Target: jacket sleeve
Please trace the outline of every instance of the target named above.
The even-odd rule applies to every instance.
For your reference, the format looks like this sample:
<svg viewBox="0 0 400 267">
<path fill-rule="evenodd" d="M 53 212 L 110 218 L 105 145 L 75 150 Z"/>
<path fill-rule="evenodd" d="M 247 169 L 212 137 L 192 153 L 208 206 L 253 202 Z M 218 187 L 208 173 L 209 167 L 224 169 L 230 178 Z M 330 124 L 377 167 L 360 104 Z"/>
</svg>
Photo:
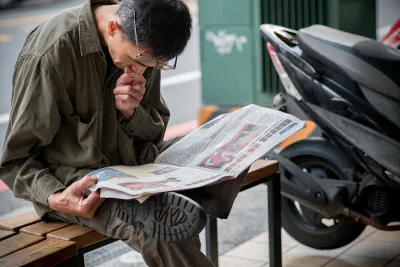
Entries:
<svg viewBox="0 0 400 267">
<path fill-rule="evenodd" d="M 129 165 L 144 164 L 153 162 L 159 153 L 157 146 L 163 139 L 170 115 L 168 108 L 161 95 L 160 88 L 160 70 L 154 70 L 154 75 L 152 69 L 149 70 L 144 77 L 153 76 L 150 80 L 150 85 L 146 88 L 146 93 L 139 107 L 135 109 L 135 112 L 130 121 L 124 121 L 121 115 L 119 119 L 120 126 L 118 130 L 118 145 L 120 149 L 123 163 Z M 136 160 L 126 160 L 126 158 L 133 158 L 129 156 L 131 151 L 136 154 L 132 157 Z"/>
<path fill-rule="evenodd" d="M 61 119 L 57 103 L 56 85 L 49 72 L 47 65 L 39 58 L 32 56 L 22 56 L 17 62 L 13 78 L 13 83 L 12 106 L 0 164 L 0 177 L 13 192 L 16 197 L 40 203 L 44 205 L 48 206 L 47 200 L 50 195 L 65 188 L 63 184 L 51 173 L 41 152 L 41 149 L 52 142 L 54 136 L 58 130 L 61 122 Z"/>
</svg>

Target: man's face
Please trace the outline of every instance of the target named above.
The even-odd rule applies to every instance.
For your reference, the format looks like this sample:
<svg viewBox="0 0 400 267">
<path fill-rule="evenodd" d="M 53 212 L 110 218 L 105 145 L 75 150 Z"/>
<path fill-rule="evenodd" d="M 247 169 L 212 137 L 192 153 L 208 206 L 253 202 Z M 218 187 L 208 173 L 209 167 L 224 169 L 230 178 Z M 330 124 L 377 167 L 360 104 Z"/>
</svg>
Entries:
<svg viewBox="0 0 400 267">
<path fill-rule="evenodd" d="M 132 67 L 135 70 L 140 74 L 143 74 L 145 70 L 149 67 L 155 67 L 138 61 L 136 57 L 138 53 L 136 46 L 127 40 L 120 31 L 111 36 L 108 43 L 108 48 L 113 61 L 116 66 L 121 69 L 124 69 L 128 67 Z M 149 49 L 144 48 L 140 47 L 142 52 L 151 55 Z"/>
<path fill-rule="evenodd" d="M 176 63 L 176 58 L 174 64 L 169 66 L 165 66 L 170 62 L 158 59 L 152 56 L 152 50 L 144 46 L 140 46 L 140 52 L 138 47 L 134 44 L 127 40 L 121 31 L 121 28 L 118 16 L 117 19 L 109 22 L 108 29 L 108 48 L 111 56 L 114 63 L 118 68 L 123 69 L 130 67 L 140 74 L 143 74 L 145 70 L 149 67 L 156 67 L 160 68 L 160 66 L 164 65 L 164 67 L 172 67 L 174 70 Z M 142 55 L 138 57 L 139 52 Z"/>
</svg>

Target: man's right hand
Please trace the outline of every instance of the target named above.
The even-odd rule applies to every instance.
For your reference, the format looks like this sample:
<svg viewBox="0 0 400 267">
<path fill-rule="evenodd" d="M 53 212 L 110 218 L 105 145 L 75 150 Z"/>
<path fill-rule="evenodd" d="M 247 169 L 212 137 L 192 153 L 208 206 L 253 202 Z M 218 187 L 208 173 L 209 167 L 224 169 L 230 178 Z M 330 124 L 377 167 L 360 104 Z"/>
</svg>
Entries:
<svg viewBox="0 0 400 267">
<path fill-rule="evenodd" d="M 105 200 L 101 198 L 98 192 L 90 192 L 89 196 L 84 196 L 83 191 L 96 183 L 97 179 L 96 177 L 86 176 L 80 180 L 72 184 L 62 192 L 53 194 L 49 196 L 48 201 L 49 206 L 55 211 L 64 213 L 76 216 L 88 218 L 93 218 L 97 209 L 102 203 Z"/>
<path fill-rule="evenodd" d="M 115 103 L 116 107 L 121 113 L 125 121 L 129 121 L 132 117 L 136 109 L 140 104 L 146 91 L 145 87 L 146 81 L 142 74 L 137 73 L 131 68 L 126 68 L 124 73 L 119 77 L 116 83 L 116 87 L 113 91 L 115 96 Z"/>
</svg>

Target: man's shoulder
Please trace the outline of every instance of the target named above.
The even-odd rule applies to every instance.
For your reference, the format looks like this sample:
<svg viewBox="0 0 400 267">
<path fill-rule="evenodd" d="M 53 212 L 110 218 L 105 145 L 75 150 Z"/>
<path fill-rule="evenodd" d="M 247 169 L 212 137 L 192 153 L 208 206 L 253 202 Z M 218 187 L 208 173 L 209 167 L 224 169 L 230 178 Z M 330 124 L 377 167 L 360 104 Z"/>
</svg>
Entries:
<svg viewBox="0 0 400 267">
<path fill-rule="evenodd" d="M 39 58 L 48 57 L 46 58 L 64 55 L 70 51 L 77 49 L 79 50 L 79 6 L 65 10 L 41 24 L 32 31 L 27 38 L 22 49 L 20 56 L 34 56 Z"/>
</svg>

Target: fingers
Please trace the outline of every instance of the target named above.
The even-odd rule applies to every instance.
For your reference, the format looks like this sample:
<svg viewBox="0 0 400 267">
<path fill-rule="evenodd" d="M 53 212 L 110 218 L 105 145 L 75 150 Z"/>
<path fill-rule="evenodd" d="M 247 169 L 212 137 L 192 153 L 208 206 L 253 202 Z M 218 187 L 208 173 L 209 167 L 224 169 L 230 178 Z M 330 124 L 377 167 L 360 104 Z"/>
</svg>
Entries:
<svg viewBox="0 0 400 267">
<path fill-rule="evenodd" d="M 91 218 L 93 217 L 97 209 L 102 203 L 105 200 L 100 198 L 100 194 L 97 192 L 92 192 L 86 189 L 95 184 L 97 180 L 97 177 L 89 176 L 85 176 L 80 180 L 72 184 L 60 194 L 53 194 L 52 198 L 49 197 L 49 204 L 55 204 L 51 206 L 53 210 L 64 213 L 82 217 Z M 86 199 L 83 193 L 84 191 L 88 192 Z"/>
<path fill-rule="evenodd" d="M 96 202 L 100 199 L 100 195 L 96 190 L 95 192 L 91 192 L 86 198 L 82 200 L 82 205 L 89 207 L 93 207 Z"/>
<path fill-rule="evenodd" d="M 82 194 L 83 191 L 93 185 L 96 184 L 97 180 L 97 177 L 91 176 L 86 176 L 81 179 L 81 180 L 77 182 L 77 186 L 76 190 L 78 194 Z"/>
<path fill-rule="evenodd" d="M 125 85 L 129 85 L 134 81 L 138 83 L 140 83 L 144 85 L 146 84 L 146 81 L 144 77 L 140 74 L 135 72 L 130 69 L 126 68 L 124 73 L 118 78 L 116 85 L 118 86 Z"/>
<path fill-rule="evenodd" d="M 118 100 L 125 102 L 137 102 L 139 101 L 135 101 L 135 100 L 131 95 L 123 94 L 118 94 L 120 95 L 115 95 L 115 99 Z"/>
<path fill-rule="evenodd" d="M 137 108 L 140 104 L 140 101 L 136 99 L 130 95 L 117 95 L 115 96 L 116 102 L 116 107 L 121 111 L 129 110 Z"/>
<path fill-rule="evenodd" d="M 130 74 L 125 73 L 121 75 L 118 79 L 116 83 L 116 86 L 131 85 L 133 81 L 133 79 Z"/>
<path fill-rule="evenodd" d="M 139 83 L 142 83 L 144 86 L 146 83 L 146 81 L 142 74 L 136 73 L 138 72 L 131 71 L 123 73 L 129 76 L 135 81 Z"/>
<path fill-rule="evenodd" d="M 92 192 L 88 197 L 82 200 L 82 205 L 83 217 L 92 218 L 95 214 L 95 213 L 99 206 L 103 203 L 104 199 L 102 198 L 100 198 L 100 194 L 96 191 L 97 192 Z"/>
<path fill-rule="evenodd" d="M 115 88 L 113 92 L 114 92 L 115 95 L 122 94 L 126 94 L 130 95 L 134 97 L 138 95 L 138 93 L 143 96 L 145 92 L 146 91 L 144 86 L 141 84 L 137 84 L 133 86 L 119 86 Z M 141 97 L 140 100 L 142 100 Z"/>
<path fill-rule="evenodd" d="M 130 103 L 130 102 L 139 104 L 143 98 L 143 95 L 137 92 L 135 92 L 131 94 L 119 94 L 115 95 L 115 99 Z"/>
<path fill-rule="evenodd" d="M 117 108 L 121 111 L 127 110 L 131 110 L 133 108 L 137 108 L 142 100 L 144 95 L 145 90 L 143 86 L 139 84 L 138 84 L 134 86 L 121 86 L 114 89 L 115 98 L 117 102 L 116 103 Z"/>
<path fill-rule="evenodd" d="M 142 75 L 137 73 L 132 67 L 128 68 L 125 68 L 125 73 L 121 75 L 117 82 L 117 86 L 114 90 L 116 108 L 120 111 L 124 119 L 124 120 L 128 121 L 133 115 L 135 110 L 140 104 L 146 91 L 145 87 L 146 81 Z"/>
</svg>

